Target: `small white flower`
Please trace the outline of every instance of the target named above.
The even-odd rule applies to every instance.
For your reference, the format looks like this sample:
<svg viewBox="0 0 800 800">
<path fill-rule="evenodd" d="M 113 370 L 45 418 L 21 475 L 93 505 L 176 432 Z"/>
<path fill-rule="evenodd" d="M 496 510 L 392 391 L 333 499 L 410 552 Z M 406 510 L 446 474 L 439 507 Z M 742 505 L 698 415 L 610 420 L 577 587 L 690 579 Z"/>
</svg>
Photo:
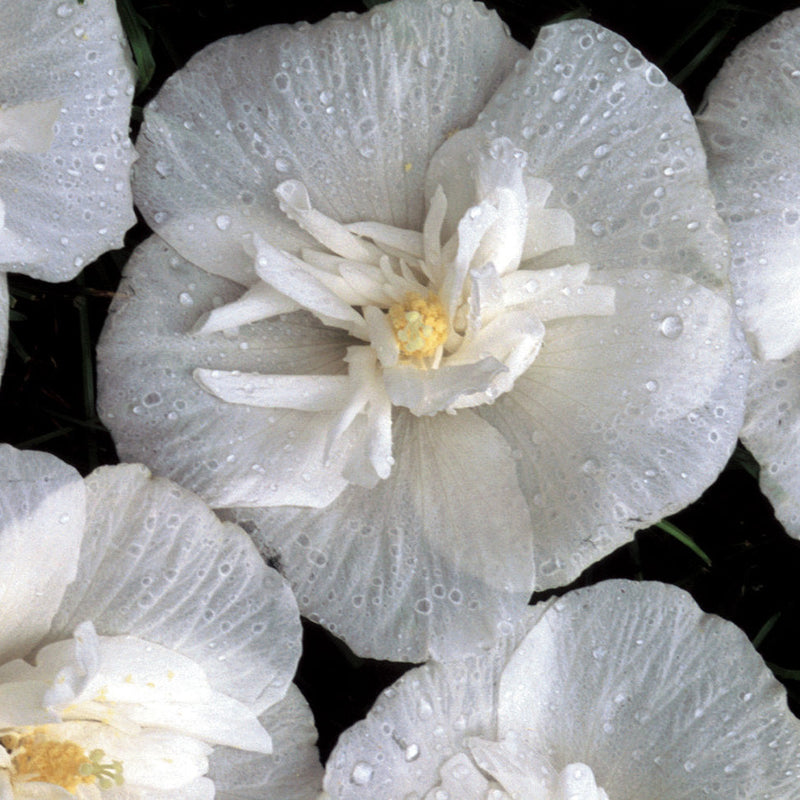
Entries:
<svg viewBox="0 0 800 800">
<path fill-rule="evenodd" d="M 797 797 L 800 762 L 800 722 L 788 710 L 785 693 L 741 630 L 720 618 L 703 613 L 686 592 L 665 584 L 609 581 L 533 607 L 525 625 L 491 651 L 444 664 L 433 662 L 410 671 L 380 696 L 366 718 L 342 734 L 328 761 L 324 785 L 331 800 L 388 800 L 396 798 L 479 800 L 610 800 L 688 797 Z"/>
<path fill-rule="evenodd" d="M 395 0 L 360 16 L 336 16 L 312 26 L 274 26 L 213 44 L 167 82 L 144 116 L 135 179 L 136 200 L 157 234 L 134 253 L 99 347 L 100 410 L 124 459 L 140 460 L 192 489 L 246 527 L 264 549 L 279 558 L 304 614 L 342 636 L 358 654 L 405 660 L 444 657 L 493 638 L 520 614 L 533 588 L 559 586 L 632 537 L 632 532 L 692 501 L 726 463 L 741 424 L 745 369 L 727 298 L 725 233 L 713 207 L 697 132 L 680 93 L 626 41 L 586 20 L 546 27 L 530 52 L 509 38 L 497 16 L 469 0 Z"/>
<path fill-rule="evenodd" d="M 38 0 L 34 3 L 3 2 L 0 6 L 0 51 L 4 56 L 0 72 L 0 374 L 5 357 L 7 317 L 6 272 L 20 272 L 48 281 L 67 281 L 101 253 L 121 245 L 124 232 L 135 222 L 128 174 L 135 155 L 129 139 L 128 128 L 134 85 L 132 65 L 114 2 L 105 0 Z"/>
<path fill-rule="evenodd" d="M 261 792 L 288 788 L 287 797 L 312 800 L 320 784 L 309 710 L 290 682 L 300 652 L 300 626 L 294 599 L 286 583 L 263 563 L 243 531 L 218 521 L 196 496 L 137 467 L 102 468 L 83 481 L 72 469 L 50 456 L 1 446 L 0 451 L 0 601 L 3 609 L 0 642 L 0 796 L 3 800 L 68 797 L 100 800 L 104 797 L 199 799 L 234 793 L 239 782 L 251 782 L 255 764 Z"/>
</svg>

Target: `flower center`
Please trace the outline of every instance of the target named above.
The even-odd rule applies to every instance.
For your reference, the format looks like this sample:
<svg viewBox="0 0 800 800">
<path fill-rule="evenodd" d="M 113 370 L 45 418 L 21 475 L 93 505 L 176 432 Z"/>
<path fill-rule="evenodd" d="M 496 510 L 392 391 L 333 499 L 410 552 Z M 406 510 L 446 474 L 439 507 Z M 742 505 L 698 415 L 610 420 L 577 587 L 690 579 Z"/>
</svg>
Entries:
<svg viewBox="0 0 800 800">
<path fill-rule="evenodd" d="M 81 746 L 72 741 L 49 738 L 41 727 L 24 734 L 6 733 L 0 736 L 0 743 L 9 752 L 15 773 L 14 780 L 21 782 L 32 781 L 49 783 L 60 787 L 74 794 L 79 785 L 95 783 L 102 789 L 123 785 L 123 772 L 122 763 L 118 761 L 103 763 L 104 751 L 99 749 L 92 750 L 88 755 Z"/>
<path fill-rule="evenodd" d="M 434 356 L 439 348 L 444 346 L 448 333 L 448 321 L 447 314 L 441 301 L 437 295 L 432 293 L 425 299 L 415 292 L 410 292 L 405 295 L 403 302 L 391 305 L 389 309 L 389 317 L 402 356 L 413 358 L 426 358 Z"/>
</svg>

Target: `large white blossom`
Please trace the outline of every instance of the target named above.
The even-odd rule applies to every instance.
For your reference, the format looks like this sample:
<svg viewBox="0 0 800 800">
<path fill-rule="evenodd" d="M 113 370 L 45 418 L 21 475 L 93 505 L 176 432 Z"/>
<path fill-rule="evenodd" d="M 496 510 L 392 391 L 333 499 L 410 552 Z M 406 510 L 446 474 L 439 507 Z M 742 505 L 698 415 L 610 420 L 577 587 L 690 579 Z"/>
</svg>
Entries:
<svg viewBox="0 0 800 800">
<path fill-rule="evenodd" d="M 113 0 L 37 0 L 33 2 L 1 1 L 0 9 L 0 227 L 0 374 L 5 357 L 7 330 L 6 272 L 21 272 L 46 281 L 67 281 L 104 251 L 121 246 L 123 233 L 135 222 L 128 172 L 135 155 L 127 133 L 134 87 L 132 64 Z"/>
<path fill-rule="evenodd" d="M 700 140 L 681 94 L 625 40 L 587 21 L 547 27 L 530 52 L 509 38 L 497 16 L 468 0 L 396 0 L 361 16 L 341 14 L 314 25 L 269 27 L 212 44 L 169 80 L 145 113 L 134 184 L 141 210 L 158 234 L 133 253 L 99 347 L 100 411 L 125 459 L 136 459 L 194 489 L 249 530 L 292 582 L 302 612 L 343 637 L 359 654 L 401 659 L 443 657 L 495 636 L 518 617 L 532 590 L 563 584 L 649 523 L 689 503 L 713 480 L 730 453 L 741 422 L 743 384 L 741 350 L 726 297 L 727 242 L 709 192 Z"/>
<path fill-rule="evenodd" d="M 665 584 L 609 581 L 533 607 L 524 626 L 492 651 L 445 664 L 432 662 L 409 672 L 380 695 L 367 717 L 342 734 L 326 766 L 325 787 L 331 800 L 621 800 L 677 800 L 681 798 L 777 798 L 794 800 L 800 796 L 800 722 L 789 712 L 784 691 L 738 627 L 701 611 L 686 592 Z"/>
<path fill-rule="evenodd" d="M 287 583 L 263 562 L 249 538 L 232 524 L 221 523 L 197 496 L 164 479 L 155 479 L 141 466 L 102 467 L 84 481 L 71 467 L 44 453 L 18 451 L 4 444 L 0 449 L 0 797 L 4 800 L 79 799 L 180 800 L 263 798 L 272 792 L 290 800 L 313 800 L 322 779 L 310 711 L 291 681 L 300 652 L 300 627 L 296 604 Z"/>
<path fill-rule="evenodd" d="M 709 155 L 709 170 L 721 212 L 731 228 L 732 276 L 736 297 L 755 357 L 749 388 L 742 440 L 761 464 L 760 485 L 774 506 L 776 515 L 791 535 L 800 539 L 800 279 L 800 156 L 797 145 L 800 134 L 800 11 L 788 11 L 739 44 L 710 86 L 698 121 Z"/>
</svg>

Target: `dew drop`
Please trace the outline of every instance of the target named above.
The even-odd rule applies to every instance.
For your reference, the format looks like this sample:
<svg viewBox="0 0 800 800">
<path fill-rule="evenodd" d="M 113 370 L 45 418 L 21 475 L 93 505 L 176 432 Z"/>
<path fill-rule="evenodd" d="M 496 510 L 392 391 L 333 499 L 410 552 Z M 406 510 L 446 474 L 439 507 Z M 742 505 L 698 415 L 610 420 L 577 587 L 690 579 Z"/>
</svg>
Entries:
<svg viewBox="0 0 800 800">
<path fill-rule="evenodd" d="M 404 755 L 406 761 L 411 762 L 415 760 L 419 757 L 420 753 L 419 747 L 415 744 L 410 744 L 405 748 Z"/>
<path fill-rule="evenodd" d="M 372 778 L 373 770 L 371 766 L 365 762 L 361 761 L 355 764 L 351 773 L 351 781 L 355 784 L 361 786 L 367 785 Z"/>
<path fill-rule="evenodd" d="M 216 217 L 215 222 L 216 226 L 220 231 L 224 231 L 229 228 L 231 223 L 231 219 L 229 215 L 221 214 Z"/>
<path fill-rule="evenodd" d="M 63 3 L 57 7 L 56 12 L 57 16 L 61 18 L 65 18 L 71 16 L 74 10 L 70 4 L 66 3 Z"/>
<path fill-rule="evenodd" d="M 670 315 L 663 318 L 660 323 L 659 329 L 663 336 L 672 340 L 677 339 L 683 331 L 683 320 L 678 316 L 674 315 Z"/>
<path fill-rule="evenodd" d="M 190 294 L 186 292 L 179 293 L 178 299 L 181 305 L 186 306 L 190 306 L 194 304 L 194 301 Z"/>
</svg>

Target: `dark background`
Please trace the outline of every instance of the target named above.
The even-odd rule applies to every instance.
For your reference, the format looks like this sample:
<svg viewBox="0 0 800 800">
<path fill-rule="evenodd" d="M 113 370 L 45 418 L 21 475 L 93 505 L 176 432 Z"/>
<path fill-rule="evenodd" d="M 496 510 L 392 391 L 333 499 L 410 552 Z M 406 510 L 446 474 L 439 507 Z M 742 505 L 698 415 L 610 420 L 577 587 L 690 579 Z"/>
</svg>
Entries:
<svg viewBox="0 0 800 800">
<path fill-rule="evenodd" d="M 675 537 L 656 527 L 640 532 L 634 541 L 591 568 L 565 590 L 612 577 L 668 581 L 689 590 L 703 609 L 727 618 L 742 627 L 788 689 L 793 710 L 800 715 L 800 543 L 788 538 L 757 488 L 757 466 L 741 447 L 721 476 L 696 504 L 670 519 L 710 557 L 710 567 Z M 98 465 L 117 462 L 113 443 L 94 413 L 93 349 L 121 271 L 130 251 L 149 234 L 141 221 L 128 235 L 125 249 L 104 255 L 70 283 L 48 284 L 10 275 L 11 313 L 9 351 L 0 393 L 0 441 L 54 453 L 86 474 Z M 612 2 L 583 3 L 549 0 L 537 3 L 506 0 L 491 2 L 517 39 L 530 46 L 540 25 L 567 17 L 588 17 L 624 35 L 682 88 L 693 111 L 699 107 L 706 86 L 736 43 L 793 4 L 777 2 L 735 4 L 719 2 Z M 144 66 L 134 112 L 134 128 L 141 116 L 141 107 L 152 98 L 163 81 L 203 46 L 223 36 L 278 22 L 315 21 L 337 10 L 365 11 L 364 3 L 346 0 L 325 3 L 299 0 L 287 5 L 249 0 L 118 0 L 123 19 L 134 23 L 128 34 Z M 315 712 L 323 760 L 340 732 L 367 713 L 378 692 L 402 674 L 409 666 L 359 659 L 320 628 L 305 622 L 304 652 L 296 680 Z"/>
</svg>

